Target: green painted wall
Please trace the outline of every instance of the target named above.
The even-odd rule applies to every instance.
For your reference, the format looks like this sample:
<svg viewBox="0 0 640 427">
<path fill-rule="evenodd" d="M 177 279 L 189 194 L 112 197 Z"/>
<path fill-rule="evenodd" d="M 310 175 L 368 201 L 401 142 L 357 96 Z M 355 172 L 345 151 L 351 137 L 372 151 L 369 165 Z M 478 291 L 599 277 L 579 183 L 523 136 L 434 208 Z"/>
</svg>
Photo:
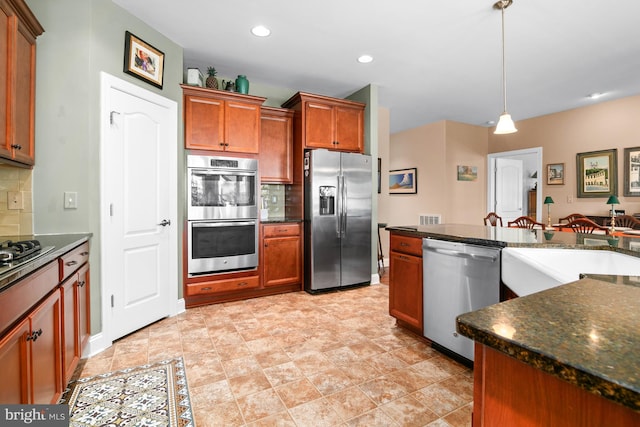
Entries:
<svg viewBox="0 0 640 427">
<path fill-rule="evenodd" d="M 34 234 L 93 232 L 91 263 L 91 285 L 92 335 L 101 331 L 100 236 L 100 161 L 99 154 L 100 72 L 104 71 L 173 100 L 179 104 L 179 138 L 175 147 L 166 148 L 179 150 L 178 159 L 182 159 L 183 136 L 180 83 L 183 77 L 183 59 L 182 48 L 109 0 L 27 0 L 28 4 L 46 31 L 37 41 L 36 112 L 36 166 L 33 173 Z M 165 53 L 164 83 L 162 91 L 123 72 L 124 38 L 127 30 Z M 78 195 L 78 210 L 63 210 L 63 195 L 64 191 L 76 191 Z M 183 162 L 179 162 L 179 197 L 184 196 Z"/>
</svg>

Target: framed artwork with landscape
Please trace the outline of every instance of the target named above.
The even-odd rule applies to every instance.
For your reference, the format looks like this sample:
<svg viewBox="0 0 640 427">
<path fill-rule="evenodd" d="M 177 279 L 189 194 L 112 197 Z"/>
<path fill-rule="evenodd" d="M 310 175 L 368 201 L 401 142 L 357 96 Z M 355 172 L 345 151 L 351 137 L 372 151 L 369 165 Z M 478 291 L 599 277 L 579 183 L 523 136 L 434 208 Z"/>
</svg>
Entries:
<svg viewBox="0 0 640 427">
<path fill-rule="evenodd" d="M 389 194 L 417 194 L 417 168 L 408 168 L 410 169 L 389 170 Z"/>
<path fill-rule="evenodd" d="M 581 153 L 577 153 L 576 157 L 577 167 L 577 197 L 581 198 L 598 197 L 608 197 L 613 195 L 617 195 L 617 149 L 605 150 Z"/>
<path fill-rule="evenodd" d="M 163 85 L 164 57 L 164 53 L 137 37 L 128 31 L 125 31 L 125 47 L 124 72 L 133 76 L 161 89 Z"/>
<path fill-rule="evenodd" d="M 564 163 L 557 163 L 555 164 L 547 164 L 547 185 L 564 185 Z"/>
<path fill-rule="evenodd" d="M 624 148 L 624 196 L 631 197 L 640 197 L 640 147 Z"/>
</svg>

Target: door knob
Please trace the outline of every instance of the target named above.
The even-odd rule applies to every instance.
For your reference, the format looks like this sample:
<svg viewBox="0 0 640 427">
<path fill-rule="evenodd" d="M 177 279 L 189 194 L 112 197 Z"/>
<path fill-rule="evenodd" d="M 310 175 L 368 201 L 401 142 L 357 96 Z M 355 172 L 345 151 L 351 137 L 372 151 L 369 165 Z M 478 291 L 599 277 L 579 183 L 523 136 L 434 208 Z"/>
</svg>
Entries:
<svg viewBox="0 0 640 427">
<path fill-rule="evenodd" d="M 171 221 L 169 220 L 164 219 L 164 220 L 160 221 L 162 222 L 157 225 L 163 226 L 163 227 L 171 224 Z"/>
</svg>

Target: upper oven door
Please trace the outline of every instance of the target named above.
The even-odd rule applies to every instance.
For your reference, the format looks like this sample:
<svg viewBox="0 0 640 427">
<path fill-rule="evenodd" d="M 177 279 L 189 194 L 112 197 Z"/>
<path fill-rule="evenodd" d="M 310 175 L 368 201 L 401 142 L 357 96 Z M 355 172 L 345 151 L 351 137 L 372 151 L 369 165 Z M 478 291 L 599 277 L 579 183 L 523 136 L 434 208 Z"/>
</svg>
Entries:
<svg viewBox="0 0 640 427">
<path fill-rule="evenodd" d="M 223 170 L 207 168 L 188 168 L 188 220 L 225 219 L 242 219 L 257 218 L 258 209 L 257 204 L 257 170 Z"/>
</svg>

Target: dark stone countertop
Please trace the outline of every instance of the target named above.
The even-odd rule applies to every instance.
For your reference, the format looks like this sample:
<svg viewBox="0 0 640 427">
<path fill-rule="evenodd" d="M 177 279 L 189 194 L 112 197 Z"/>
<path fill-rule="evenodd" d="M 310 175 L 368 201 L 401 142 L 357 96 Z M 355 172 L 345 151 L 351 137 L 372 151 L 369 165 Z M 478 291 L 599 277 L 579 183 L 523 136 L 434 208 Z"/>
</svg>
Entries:
<svg viewBox="0 0 640 427">
<path fill-rule="evenodd" d="M 463 314 L 458 317 L 457 328 L 461 334 L 593 393 L 597 394 L 640 412 L 640 270 L 637 276 L 584 275 L 581 280 Z M 524 247 L 611 250 L 640 258 L 640 238 L 623 236 L 613 240 L 609 236 L 566 232 L 472 225 L 443 224 L 441 225 L 397 227 L 389 226 L 387 230 L 410 236 L 500 247 Z"/>
<path fill-rule="evenodd" d="M 301 219 L 278 218 L 269 218 L 271 219 L 264 220 L 260 220 L 261 224 L 269 224 L 288 223 L 300 223 L 304 221 Z"/>
<path fill-rule="evenodd" d="M 92 233 L 81 233 L 77 234 L 34 235 L 0 237 L 1 241 L 11 240 L 15 242 L 25 240 L 38 240 L 43 248 L 54 246 L 52 250 L 16 268 L 4 273 L 0 274 L 0 292 L 9 287 L 15 282 L 73 249 L 88 240 L 92 237 Z"/>
<path fill-rule="evenodd" d="M 458 330 L 461 334 L 588 391 L 640 412 L 640 277 L 619 276 L 635 280 L 628 283 L 614 283 L 587 278 L 524 297 L 514 299 L 460 315 L 457 322 Z"/>
</svg>

